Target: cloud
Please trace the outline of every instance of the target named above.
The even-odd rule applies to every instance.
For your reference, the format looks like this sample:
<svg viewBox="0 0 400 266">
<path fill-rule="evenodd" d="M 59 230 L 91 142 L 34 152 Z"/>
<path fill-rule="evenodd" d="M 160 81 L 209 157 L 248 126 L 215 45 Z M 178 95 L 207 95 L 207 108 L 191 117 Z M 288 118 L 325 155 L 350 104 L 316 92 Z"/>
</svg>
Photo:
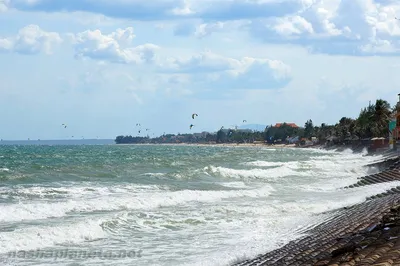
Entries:
<svg viewBox="0 0 400 266">
<path fill-rule="evenodd" d="M 188 58 L 169 58 L 161 67 L 162 71 L 177 73 L 192 73 L 209 72 L 213 72 L 224 71 L 234 69 L 240 66 L 240 62 L 238 60 L 230 58 L 215 54 L 211 52 L 203 52 L 192 56 Z"/>
<path fill-rule="evenodd" d="M 271 16 L 280 16 L 294 12 L 303 5 L 304 0 L 289 0 L 285 1 L 275 0 L 254 1 L 232 0 L 205 0 L 201 1 L 187 0 L 157 0 L 149 1 L 133 0 L 129 1 L 119 0 L 112 1 L 104 0 L 93 1 L 89 0 L 39 0 L 35 1 L 29 0 L 9 0 L 8 7 L 23 11 L 36 11 L 55 12 L 66 11 L 70 12 L 79 11 L 104 14 L 104 15 L 117 18 L 124 18 L 138 20 L 160 20 L 182 18 L 200 18 L 208 20 L 232 20 L 264 17 Z"/>
<path fill-rule="evenodd" d="M 32 12 L 38 11 L 53 12 L 86 12 L 103 15 L 108 17 L 147 21 L 176 21 L 174 32 L 176 36 L 193 36 L 203 38 L 214 33 L 225 33 L 232 30 L 246 30 L 256 39 L 270 43 L 288 43 L 308 47 L 311 52 L 316 53 L 361 55 L 398 55 L 400 48 L 400 22 L 394 18 L 400 15 L 400 2 L 389 0 L 332 0 L 328 1 L 318 0 L 207 0 L 200 1 L 188 0 L 156 0 L 152 1 L 128 0 L 107 1 L 75 0 L 5 0 L 0 9 L 13 9 Z M 116 61 L 127 61 L 124 59 Z"/>
<path fill-rule="evenodd" d="M 73 36 L 73 40 L 75 51 L 75 58 L 90 58 L 96 60 L 108 61 L 114 63 L 122 63 L 126 64 L 131 63 L 139 64 L 144 63 L 149 63 L 153 61 L 155 57 L 155 52 L 159 47 L 156 45 L 148 43 L 141 45 L 133 46 L 132 42 L 135 37 L 132 26 L 125 29 L 117 29 L 116 31 L 109 34 L 103 34 L 99 29 L 95 30 L 88 30 L 77 34 Z"/>
<path fill-rule="evenodd" d="M 399 52 L 400 44 L 398 40 L 400 36 L 400 21 L 395 19 L 396 14 L 400 13 L 400 2 L 390 1 L 357 0 L 351 1 L 338 0 L 326 1 L 320 1 L 316 0 L 309 7 L 292 14 L 286 16 L 267 19 L 254 20 L 248 28 L 253 37 L 260 39 L 267 42 L 282 43 L 290 43 L 309 47 L 312 52 L 334 54 L 369 55 L 376 54 L 395 54 Z"/>
<path fill-rule="evenodd" d="M 8 10 L 8 8 L 10 0 L 1 0 L 0 3 L 0 12 L 4 12 Z"/>
<path fill-rule="evenodd" d="M 13 52 L 23 54 L 36 54 L 42 52 L 47 54 L 51 54 L 53 46 L 61 43 L 62 39 L 58 33 L 54 32 L 47 32 L 43 30 L 37 25 L 29 25 L 19 30 L 17 36 L 8 37 L 4 38 L 0 38 L 0 51 L 5 52 Z"/>
<path fill-rule="evenodd" d="M 174 34 L 178 36 L 194 36 L 197 38 L 203 38 L 209 36 L 214 33 L 225 33 L 243 28 L 250 24 L 252 22 L 248 20 L 232 20 L 230 21 L 224 21 L 202 22 L 198 23 L 187 21 L 181 22 L 175 25 Z"/>
<path fill-rule="evenodd" d="M 291 70 L 289 66 L 278 60 L 262 59 L 249 57 L 245 57 L 238 59 L 221 56 L 208 51 L 194 55 L 188 58 L 177 58 L 169 59 L 166 64 L 159 66 L 163 73 L 175 73 L 169 81 L 171 84 L 190 83 L 192 87 L 203 89 L 221 90 L 240 89 L 271 89 L 283 87 L 291 80 Z"/>
</svg>

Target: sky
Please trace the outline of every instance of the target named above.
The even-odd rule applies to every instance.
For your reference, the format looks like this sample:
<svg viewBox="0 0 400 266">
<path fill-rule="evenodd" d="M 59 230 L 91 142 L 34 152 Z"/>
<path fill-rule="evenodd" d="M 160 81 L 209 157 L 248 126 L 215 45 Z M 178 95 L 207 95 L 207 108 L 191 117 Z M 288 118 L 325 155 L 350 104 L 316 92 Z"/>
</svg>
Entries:
<svg viewBox="0 0 400 266">
<path fill-rule="evenodd" d="M 278 122 L 294 122 L 302 126 L 309 118 L 316 124 L 335 123 L 342 117 L 357 117 L 360 109 L 380 97 L 394 104 L 400 91 L 400 19 L 400 0 L 157 0 L 0 0 L 0 55 L 0 139 L 22 139 L 114 138 L 118 135 L 138 135 L 137 123 L 150 134 L 214 131 L 223 126 L 242 125 L 244 119 L 250 124 L 274 124 Z M 198 117 L 192 120 L 191 113 L 197 113 Z M 190 123 L 196 125 L 189 130 Z"/>
</svg>

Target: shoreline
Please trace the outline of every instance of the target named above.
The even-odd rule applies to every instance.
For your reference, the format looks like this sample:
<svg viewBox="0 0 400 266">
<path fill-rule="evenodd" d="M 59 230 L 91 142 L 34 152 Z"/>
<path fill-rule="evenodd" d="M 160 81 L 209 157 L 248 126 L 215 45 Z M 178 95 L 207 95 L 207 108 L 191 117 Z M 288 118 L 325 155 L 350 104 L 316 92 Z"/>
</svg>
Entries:
<svg viewBox="0 0 400 266">
<path fill-rule="evenodd" d="M 277 265 L 330 265 L 334 266 L 343 265 L 372 265 L 381 266 L 400 265 L 400 186 L 369 198 L 362 203 L 329 212 L 331 214 L 331 218 L 305 232 L 306 236 L 290 242 L 279 248 L 261 255 L 256 258 L 233 262 L 229 265 L 236 266 Z M 378 183 L 400 180 L 400 157 L 392 157 L 373 165 L 366 165 L 366 167 L 376 167 L 382 169 L 376 174 L 361 177 L 359 182 L 343 189 L 360 186 L 365 186 Z"/>
<path fill-rule="evenodd" d="M 262 143 L 128 143 L 124 144 L 120 143 L 122 144 L 114 144 L 112 145 L 131 146 L 151 146 L 155 145 L 168 146 L 199 146 L 210 147 L 208 146 L 214 147 L 212 146 L 219 147 L 257 147 L 278 148 L 304 148 L 302 147 L 298 147 L 294 144 L 282 144 L 270 145 Z M 316 147 L 311 147 L 314 148 L 318 148 Z"/>
</svg>

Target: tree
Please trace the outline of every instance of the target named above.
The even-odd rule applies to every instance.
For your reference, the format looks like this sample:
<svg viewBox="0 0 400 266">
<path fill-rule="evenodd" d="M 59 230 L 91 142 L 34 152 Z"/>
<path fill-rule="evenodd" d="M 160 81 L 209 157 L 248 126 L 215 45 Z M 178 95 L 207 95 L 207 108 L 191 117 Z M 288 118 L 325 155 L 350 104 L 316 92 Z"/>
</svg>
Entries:
<svg viewBox="0 0 400 266">
<path fill-rule="evenodd" d="M 304 137 L 309 138 L 311 138 L 314 132 L 313 133 L 314 129 L 313 123 L 311 119 L 309 119 L 305 124 Z"/>
<path fill-rule="evenodd" d="M 342 117 L 339 122 L 335 126 L 336 136 L 342 141 L 343 141 L 347 138 L 351 138 L 353 136 L 355 129 L 355 120 L 351 118 L 343 117 Z"/>
<path fill-rule="evenodd" d="M 390 104 L 386 101 L 381 99 L 377 99 L 375 104 L 375 108 L 373 116 L 374 125 L 372 128 L 372 130 L 374 137 L 379 137 L 386 136 L 388 131 L 388 124 L 390 119 L 391 113 L 391 109 Z"/>
<path fill-rule="evenodd" d="M 222 143 L 226 141 L 226 134 L 221 128 L 217 133 L 216 142 L 218 143 Z"/>
<path fill-rule="evenodd" d="M 372 118 L 374 114 L 375 110 L 375 106 L 370 103 L 369 103 L 368 107 L 362 109 L 360 112 L 359 116 L 356 121 L 355 132 L 356 135 L 361 138 L 371 138 L 373 134 L 372 131 L 372 126 L 373 128 L 372 121 L 373 123 Z"/>
</svg>

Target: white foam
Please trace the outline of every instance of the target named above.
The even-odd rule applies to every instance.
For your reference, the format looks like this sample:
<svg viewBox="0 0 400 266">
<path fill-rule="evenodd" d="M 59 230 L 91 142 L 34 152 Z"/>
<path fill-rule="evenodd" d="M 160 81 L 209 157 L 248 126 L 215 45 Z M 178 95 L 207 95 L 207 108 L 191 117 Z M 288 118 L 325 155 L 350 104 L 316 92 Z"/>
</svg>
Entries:
<svg viewBox="0 0 400 266">
<path fill-rule="evenodd" d="M 166 175 L 163 173 L 145 173 L 142 175 L 146 176 L 155 177 L 161 177 Z"/>
<path fill-rule="evenodd" d="M 273 189 L 268 185 L 255 189 L 243 190 L 221 191 L 212 191 L 186 190 L 171 192 L 162 192 L 153 191 L 150 193 L 143 192 L 139 193 L 119 193 L 111 194 L 106 197 L 103 196 L 74 198 L 66 201 L 52 202 L 21 202 L 17 204 L 0 205 L 0 221 L 16 221 L 42 219 L 53 217 L 62 217 L 71 212 L 111 211 L 129 209 L 151 209 L 166 206 L 171 206 L 194 202 L 216 202 L 225 199 L 241 197 L 249 197 L 256 198 L 269 196 Z"/>
<path fill-rule="evenodd" d="M 383 183 L 366 186 L 350 189 L 343 190 L 324 194 L 311 196 L 301 201 L 277 204 L 276 208 L 280 209 L 285 212 L 291 213 L 296 212 L 300 212 L 306 214 L 316 214 L 333 210 L 352 205 L 361 203 L 365 201 L 367 197 L 368 197 L 382 193 L 390 189 L 400 185 L 400 181 L 395 181 L 393 182 Z"/>
<path fill-rule="evenodd" d="M 243 163 L 245 165 L 251 166 L 264 167 L 272 167 L 281 166 L 285 165 L 285 162 L 278 162 L 262 161 L 259 160 L 255 161 Z"/>
<path fill-rule="evenodd" d="M 106 234 L 101 227 L 102 220 L 87 220 L 75 223 L 69 223 L 59 226 L 56 225 L 52 226 L 40 226 L 24 227 L 11 232 L 2 232 L 0 235 L 0 254 L 10 252 L 22 250 L 30 250 L 54 246 L 64 244 L 75 244 L 90 240 L 101 238 L 106 236 Z"/>
<path fill-rule="evenodd" d="M 141 185 L 137 184 L 131 185 L 119 185 L 110 187 L 102 186 L 96 186 L 96 184 L 87 183 L 85 187 L 84 185 L 79 186 L 75 186 L 67 185 L 69 186 L 51 187 L 41 187 L 37 186 L 25 187 L 21 186 L 9 187 L 0 187 L 0 195 L 8 196 L 13 198 L 22 200 L 26 199 L 30 199 L 31 197 L 48 198 L 52 198 L 56 196 L 68 198 L 76 198 L 80 199 L 85 196 L 104 196 L 111 195 L 115 193 L 129 193 L 148 192 L 164 190 L 168 189 L 168 187 L 156 185 Z"/>
<path fill-rule="evenodd" d="M 304 175 L 304 173 L 299 173 L 293 170 L 288 168 L 268 169 L 257 169 L 259 168 L 251 169 L 234 169 L 223 167 L 210 166 L 203 169 L 206 171 L 208 171 L 214 174 L 218 174 L 226 178 L 236 178 L 241 179 L 239 178 L 254 179 L 275 179 L 280 177 L 284 177 L 294 175 Z"/>
<path fill-rule="evenodd" d="M 226 183 L 222 183 L 220 184 L 226 187 L 233 188 L 246 188 L 250 187 L 248 186 L 243 182 L 224 182 Z"/>
</svg>

